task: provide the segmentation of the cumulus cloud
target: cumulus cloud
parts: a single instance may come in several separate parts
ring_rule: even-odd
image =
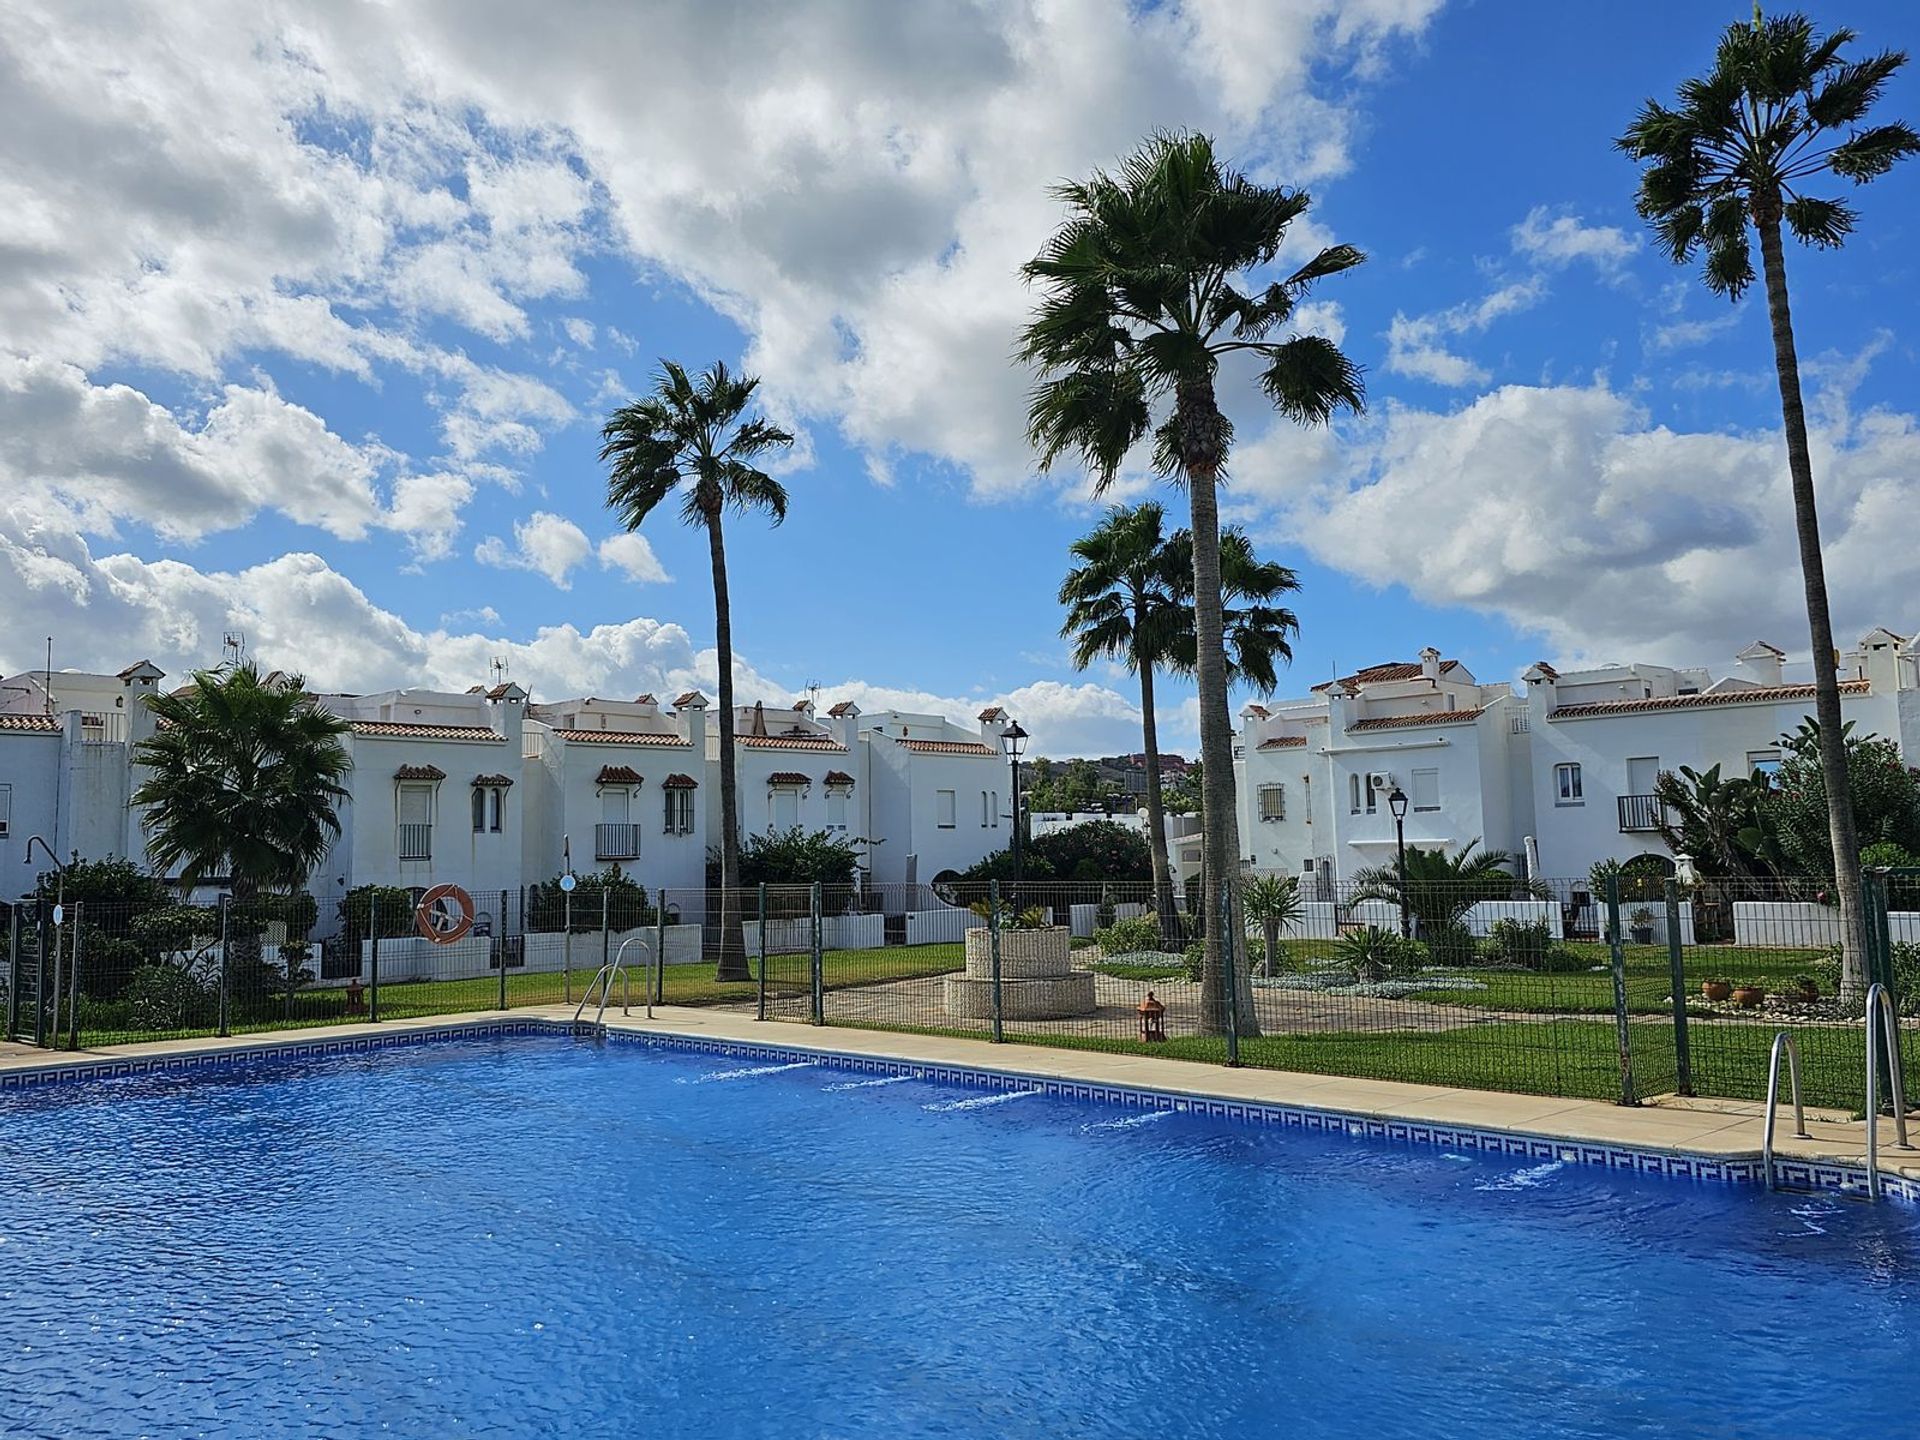
[[[1496,320],[1534,306],[1545,296],[1545,283],[1536,275],[1500,285],[1477,300],[1415,318],[1397,312],[1389,326],[1387,368],[1395,373],[1455,388],[1485,383],[1490,377],[1489,371],[1469,358],[1448,348],[1449,339],[1483,334]]]
[[[1514,250],[1540,264],[1557,268],[1580,262],[1591,264],[1604,275],[1616,276],[1639,251],[1640,240],[1615,226],[1589,226],[1569,212],[1556,213],[1549,206],[1535,206],[1510,234]]]
[[[583,530],[573,521],[550,511],[535,511],[525,520],[514,522],[512,543],[490,534],[474,548],[474,559],[481,564],[497,568],[528,570],[541,575],[563,591],[571,586],[570,573],[593,554],[593,546]]]
[[[1294,485],[1283,528],[1319,558],[1378,585],[1402,585],[1421,602],[1478,609],[1542,638],[1555,658],[1606,658],[1698,663],[1721,660],[1758,634],[1789,650],[1804,647],[1805,621],[1783,441],[1776,428],[1732,433],[1682,433],[1653,423],[1635,400],[1598,380],[1583,386],[1505,386],[1450,414],[1394,406],[1350,454],[1329,461],[1315,485]],[[1908,542],[1911,475],[1920,470],[1920,428],[1911,416],[1876,409],[1854,414],[1842,389],[1830,388],[1815,407],[1814,462],[1836,623],[1843,635],[1913,624],[1909,597],[1920,582],[1920,560]]]
[[[671,579],[656,555],[646,537],[637,532],[621,532],[603,539],[597,548],[597,557],[604,568],[618,571],[634,583],[665,583]]]

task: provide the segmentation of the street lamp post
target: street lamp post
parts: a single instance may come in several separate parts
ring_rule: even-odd
[[[1411,934],[1404,825],[1409,803],[1408,797],[1397,784],[1388,797],[1387,803],[1395,822],[1398,884],[1401,932],[1404,939]]]
[[[1029,735],[1017,722],[1012,722],[1001,734],[1003,748],[1009,759],[1011,768],[1012,833],[1011,848],[1014,884],[1018,885],[1022,877],[1022,849],[1020,781],[1020,761]]]

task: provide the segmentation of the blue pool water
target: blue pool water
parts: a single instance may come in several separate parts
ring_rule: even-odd
[[[1361,1140],[669,1050],[525,1036],[430,1045],[360,1057],[32,1090],[0,1098],[0,1434],[55,1437],[943,1436],[1840,1437],[1902,1434],[1920,1338],[1914,1212]]]

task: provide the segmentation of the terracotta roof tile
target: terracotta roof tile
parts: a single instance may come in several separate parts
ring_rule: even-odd
[[[1728,690],[1681,696],[1590,702],[1558,707],[1548,714],[1549,721],[1740,704],[1780,703],[1815,699],[1816,687],[1810,684]],[[1871,694],[1871,684],[1864,680],[1842,681],[1838,687],[1842,696]]]
[[[1347,727],[1348,733],[1359,733],[1386,729],[1405,728],[1427,725],[1447,725],[1473,722],[1482,712],[1484,707],[1428,712],[1408,715],[1380,717],[1361,720]]]
[[[804,735],[784,735],[774,736],[736,735],[736,743],[750,748],[845,752],[846,747],[828,736],[809,732]]]
[[[470,783],[475,788],[503,788],[510,787],[515,783],[512,778],[503,774],[477,774]]]
[[[645,705],[657,705],[657,698],[651,693],[644,693],[636,697],[633,703]]]
[[[768,784],[775,786],[811,786],[811,778],[799,772],[773,772],[769,777]]]
[[[829,707],[827,712],[828,716],[840,717],[852,713],[857,713],[857,706],[852,701],[840,701]]]
[[[35,714],[0,713],[0,730],[58,733],[62,728],[60,720],[55,716]]]
[[[997,748],[978,742],[969,742],[908,738],[897,741],[901,746],[915,753],[992,756],[997,758],[1001,753]]]
[[[1003,718],[1005,714],[1004,708],[997,706],[991,706],[981,712],[977,718],[983,722],[987,722]]]
[[[606,765],[601,768],[596,777],[596,785],[636,785],[644,783],[644,777],[630,767],[622,765]]]
[[[1324,692],[1336,687],[1345,688],[1352,686],[1420,678],[1423,672],[1418,662],[1388,662],[1365,668],[1350,675],[1311,687],[1314,693]],[[1458,668],[1459,662],[1445,659],[1439,667],[1442,675]]]
[[[705,704],[705,698],[699,691],[688,691],[677,697],[673,703],[674,708],[678,709],[696,703]]]
[[[446,777],[446,773],[438,767],[430,764],[424,765],[405,764],[398,767],[394,773],[394,779],[401,781],[443,781]]]
[[[1262,751],[1300,747],[1304,747],[1307,743],[1305,736],[1277,736],[1262,742],[1257,748]]]
[[[697,788],[698,782],[692,777],[678,772],[667,776],[662,783],[664,788]]]
[[[824,783],[829,786],[853,786],[856,782],[853,776],[845,772],[837,770],[829,770],[824,777]]]
[[[690,743],[675,732],[640,732],[561,728],[556,728],[553,732],[557,737],[569,743],[623,745],[654,747],[683,747]]]
[[[487,726],[447,725],[368,720],[351,720],[352,733],[373,738],[405,738],[500,743],[504,743],[505,736]]]

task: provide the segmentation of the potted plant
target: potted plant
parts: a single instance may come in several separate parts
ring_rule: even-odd
[[[1629,917],[1630,923],[1630,936],[1632,943],[1639,945],[1648,945],[1653,943],[1653,912],[1649,908],[1642,906],[1632,911]]]
[[[1821,991],[1817,977],[1811,974],[1801,974],[1794,977],[1790,998],[1803,1003],[1813,1003],[1819,1001]]]
[[[1756,1008],[1764,998],[1764,988],[1754,984],[1743,984],[1733,988],[1731,994],[1733,1002],[1741,1008]]]
[[[1704,998],[1711,1002],[1720,1003],[1728,1000],[1732,992],[1731,982],[1726,978],[1711,977],[1703,979],[1701,986],[1701,992]]]

